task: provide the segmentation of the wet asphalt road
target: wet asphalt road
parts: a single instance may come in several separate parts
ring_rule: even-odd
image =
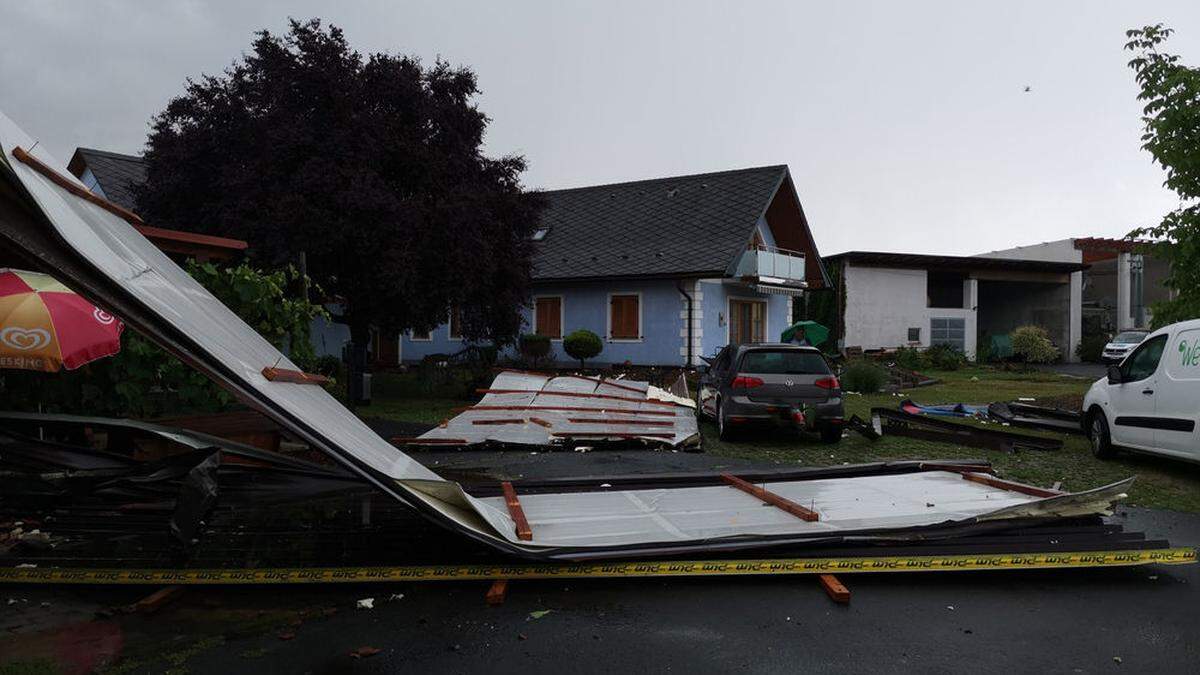
[[[579,673],[622,672],[1065,672],[1195,672],[1200,660],[1200,565],[1059,572],[959,573],[841,577],[853,593],[849,607],[832,604],[812,579],[804,578],[647,581],[529,582],[513,584],[503,607],[484,605],[485,583],[342,589],[314,593],[312,601],[348,605],[355,597],[374,596],[375,610],[343,611],[331,618],[305,623],[287,643],[271,635],[232,642],[188,661],[192,673],[264,672],[556,672]],[[1200,544],[1200,516],[1129,509],[1127,526],[1169,536],[1174,544]],[[366,644],[383,652],[358,661],[347,653]],[[404,593],[402,600],[386,600],[394,592]],[[536,620],[530,613],[551,610]]]
[[[157,672],[180,667],[192,673],[392,673],[799,672],[1159,672],[1195,672],[1200,664],[1200,565],[1046,572],[950,573],[841,576],[853,594],[849,607],[833,604],[813,579],[805,577],[669,580],[514,582],[502,607],[485,605],[486,582],[297,588],[190,589],[183,599],[153,617],[127,616],[122,623],[125,656],[160,651],[167,657],[148,661],[129,672]],[[700,455],[645,453],[526,455],[487,453],[432,453],[419,455],[422,462],[472,473],[484,470],[518,477],[712,469],[735,462]],[[78,590],[46,587],[28,592],[27,608],[14,622],[49,611],[74,620],[86,619],[97,607],[130,602],[147,594],[145,589]],[[1126,528],[1170,539],[1173,545],[1200,545],[1200,515],[1122,508]],[[292,624],[276,621],[270,628],[245,629],[259,614],[291,616],[307,607],[317,615]],[[369,645],[380,653],[357,660],[349,652]],[[355,610],[356,599],[374,597],[375,609]],[[185,646],[207,636],[221,636],[199,648]],[[320,616],[321,608],[338,608],[332,616]]]

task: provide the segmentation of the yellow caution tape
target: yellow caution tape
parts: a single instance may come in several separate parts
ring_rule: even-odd
[[[1163,549],[1119,551],[966,555],[904,556],[665,561],[511,565],[442,565],[386,567],[219,569],[105,569],[24,567],[0,568],[0,583],[50,584],[209,585],[347,583],[520,579],[683,577],[869,573],[884,572],[970,571],[1108,567],[1156,564],[1188,564],[1197,562],[1195,548],[1169,548]]]

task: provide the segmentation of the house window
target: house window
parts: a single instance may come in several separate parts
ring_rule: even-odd
[[[907,330],[907,338],[908,342],[913,343],[920,343],[920,327],[909,327]]]
[[[615,340],[637,340],[642,338],[641,330],[640,294],[627,294],[617,295],[610,295],[609,338]]]
[[[767,302],[759,300],[752,300],[730,299],[729,304],[729,324],[730,344],[762,343],[766,341],[767,327],[766,322]]]
[[[431,341],[432,339],[430,330],[424,330],[412,329],[410,332],[410,338],[414,341]]]
[[[931,318],[931,332],[930,345],[949,345],[961,352],[965,352],[965,318]]]
[[[562,339],[562,296],[543,296],[535,298],[535,330],[536,334],[550,337],[552,339]]]
[[[964,308],[964,283],[967,277],[961,273],[953,273],[929,271],[927,275],[927,307],[934,308]]]
[[[462,340],[461,325],[461,310],[455,306],[450,309],[448,323],[448,337],[452,340]]]

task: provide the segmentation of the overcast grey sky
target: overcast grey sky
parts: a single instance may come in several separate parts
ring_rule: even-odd
[[[1073,236],[1121,236],[1134,226],[1154,223],[1177,202],[1161,187],[1162,173],[1139,148],[1140,120],[1123,30],[1160,21],[1178,29],[1168,48],[1200,66],[1200,2],[952,2],[681,2],[623,1],[389,2],[73,2],[4,0],[0,12],[0,108],[65,162],[76,145],[139,153],[152,115],[182,89],[186,77],[219,72],[248,47],[255,29],[285,30],[286,17],[318,17],[342,27],[355,48],[441,58],[476,69],[483,92],[478,104],[493,120],[486,143],[491,154],[522,153],[530,160],[527,187],[553,188],[780,163],[789,164],[821,252],[827,254],[853,249],[965,254]]]

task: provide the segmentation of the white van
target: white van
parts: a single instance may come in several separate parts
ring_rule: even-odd
[[[1094,383],[1087,393],[1083,403],[1083,424],[1095,455],[1103,458],[1113,456],[1115,446],[1200,462],[1200,320],[1191,320],[1166,326],[1148,335],[1119,365],[1109,365],[1107,377]]]

